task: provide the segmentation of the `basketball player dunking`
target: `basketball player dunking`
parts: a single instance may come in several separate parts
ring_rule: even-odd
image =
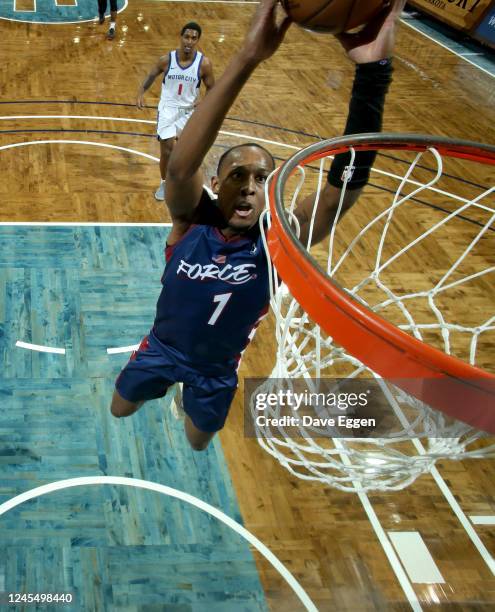
[[[211,200],[203,187],[202,162],[215,140],[226,115],[237,96],[257,66],[277,50],[290,23],[288,17],[278,22],[276,16],[277,0],[262,0],[241,49],[234,57],[221,77],[187,123],[172,153],[167,173],[167,202],[173,222],[166,249],[166,265],[153,328],[118,377],[111,407],[113,416],[122,417],[132,415],[145,401],[163,396],[172,384],[183,381],[183,407],[185,411],[185,432],[193,450],[204,450],[217,431],[223,427],[237,386],[237,368],[240,355],[248,343],[260,318],[267,310],[269,297],[267,267],[257,221],[264,206],[264,183],[275,164],[271,154],[257,144],[245,144],[228,149],[221,158],[211,185],[219,199]],[[404,0],[399,0],[378,19],[358,35],[344,35],[340,40],[357,65],[346,130],[365,127],[370,132],[380,131],[385,96],[391,77],[390,55],[392,51],[396,19]],[[328,235],[340,192],[337,188],[346,159],[334,160],[325,192],[323,206],[317,217],[313,234],[317,241]],[[345,203],[347,207],[354,203],[366,182],[372,159],[356,156],[352,187]],[[306,200],[297,209],[302,235],[307,235],[309,225]]]
[[[161,183],[155,194],[157,200],[165,200],[165,180],[167,172],[168,161],[176,139],[185,126],[195,107],[200,90],[201,81],[205,84],[207,92],[214,86],[213,68],[211,61],[196,49],[198,43],[201,36],[201,28],[196,22],[189,22],[182,28],[179,49],[171,51],[166,56],[162,56],[151,70],[138,90],[137,99],[137,108],[142,109],[144,105],[144,93],[151,86],[158,75],[163,73],[161,96],[158,107],[157,130],[157,135],[160,142],[160,165]]]

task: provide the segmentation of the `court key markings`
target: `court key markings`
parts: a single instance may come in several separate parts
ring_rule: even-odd
[[[0,147],[0,151],[18,147],[42,144],[73,144],[104,147],[119,150],[144,157],[158,163],[160,158],[136,150],[106,143],[101,143],[89,141],[57,139],[53,140],[28,141],[20,143],[12,143]],[[171,223],[87,223],[65,222],[0,222],[0,226],[36,226],[40,225],[55,226],[108,226],[121,227],[136,226],[171,227]],[[0,120],[10,119],[55,118],[62,118],[127,121],[156,124],[155,121],[140,119],[132,119],[109,117],[87,116],[74,116],[54,115],[40,116],[1,116]],[[61,354],[65,354],[65,348],[54,348],[28,343],[18,340],[15,346],[35,351]],[[297,150],[298,147],[256,137],[252,137],[230,132],[220,132],[226,135],[230,135],[250,140],[256,140],[269,144],[276,144]],[[114,354],[132,352],[140,345],[132,345],[124,347],[107,348],[107,354]]]
[[[23,8],[21,9],[17,8],[17,0],[12,0],[12,10],[8,5],[8,1],[0,0],[0,19],[12,22],[45,25],[59,25],[78,24],[92,22],[97,20],[97,4],[95,0],[79,0],[74,0],[74,4],[70,5],[59,4],[58,0],[52,0],[52,4],[49,2],[42,2],[42,8],[38,11],[37,0],[33,0],[32,4],[32,8],[27,9]],[[123,5],[116,11],[120,14],[128,7],[128,0],[124,0]],[[79,19],[74,19],[72,14],[76,13]],[[32,19],[21,18],[29,16],[28,14],[32,15]]]
[[[156,121],[141,119],[103,116],[57,115],[21,115],[17,116],[0,116],[0,120],[17,119],[36,119],[43,118],[100,120],[119,121],[150,124],[156,124]],[[129,152],[146,157],[155,161],[160,161],[156,157],[134,150],[103,143],[98,143],[90,141],[54,140],[40,140],[1,146],[0,150],[8,149],[16,146],[22,146],[32,144],[61,143],[76,143],[120,149]],[[304,149],[306,145],[296,146],[273,140],[229,131],[220,130],[218,134],[239,138],[250,141],[255,141],[282,147],[297,151]],[[473,205],[481,209],[491,212],[490,208],[478,202],[467,199],[457,195],[429,185],[427,189],[439,194],[463,203]],[[405,178],[390,172],[372,168],[372,172],[395,179],[400,182]],[[411,185],[417,187],[424,187],[424,184],[407,177],[406,182]],[[333,160],[333,155],[328,157]]]
[[[0,505],[0,516],[17,506],[31,499],[56,491],[79,486],[98,485],[104,484],[129,486],[157,492],[183,501],[203,511],[216,518],[237,533],[264,556],[279,573],[290,586],[308,612],[318,612],[316,607],[300,584],[282,563],[259,539],[230,517],[217,508],[185,492],[163,485],[149,481],[125,477],[105,476],[94,476],[67,479],[58,481],[32,489],[16,496]]]

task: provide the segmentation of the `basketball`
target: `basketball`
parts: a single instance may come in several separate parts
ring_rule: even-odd
[[[386,0],[281,0],[283,8],[296,24],[304,28],[317,32],[323,32],[337,34],[351,30],[368,22],[390,3]]]

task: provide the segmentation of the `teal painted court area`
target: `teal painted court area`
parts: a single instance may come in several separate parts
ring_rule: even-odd
[[[75,23],[93,20],[98,15],[98,5],[97,0],[74,0],[69,4],[70,0],[65,0],[65,4],[60,0],[32,0],[28,5],[31,10],[26,10],[26,3],[21,4],[19,0],[0,0],[0,18],[9,20],[36,23],[56,24],[59,23]],[[127,0],[117,0],[118,13],[127,7]],[[111,14],[108,1],[107,15]]]
[[[0,503],[42,484],[73,477],[111,475],[148,480],[182,490],[218,508],[237,521],[242,522],[220,445],[216,440],[208,451],[199,454],[188,448],[180,422],[169,411],[170,398],[151,402],[130,418],[117,420],[108,411],[113,382],[129,354],[107,355],[107,348],[137,344],[152,324],[164,261],[163,249],[169,229],[164,227],[92,227],[4,226],[0,228],[0,347],[2,368],[0,374]],[[250,547],[237,533],[198,509],[155,492],[119,486],[102,485],[63,490],[26,502],[0,517],[0,591],[74,593],[74,604],[56,609],[89,610],[257,611],[267,609]],[[17,341],[65,349],[65,355],[36,352],[14,346]]]

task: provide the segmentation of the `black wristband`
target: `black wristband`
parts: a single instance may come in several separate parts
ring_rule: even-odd
[[[356,70],[344,135],[363,133],[381,132],[385,98],[392,80],[392,60],[388,58],[379,61],[356,65]],[[347,185],[348,189],[360,189],[368,182],[370,171],[376,156],[376,151],[356,152],[353,168],[349,168],[351,153],[343,153],[335,157],[328,174],[328,182],[335,187],[341,188],[347,171],[351,171],[352,177]]]

